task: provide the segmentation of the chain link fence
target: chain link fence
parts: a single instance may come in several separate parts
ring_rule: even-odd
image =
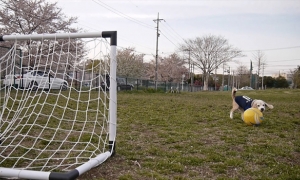
[[[126,85],[130,85],[133,87],[132,90],[141,90],[152,89],[156,89],[156,85],[157,87],[157,90],[159,90],[167,92],[171,92],[171,90],[174,90],[174,92],[192,92],[203,91],[203,86],[196,85],[192,86],[191,85],[184,82],[185,83],[178,83],[163,81],[157,81],[157,86],[154,80],[149,80],[134,78],[127,78],[123,77],[124,81]],[[210,91],[214,91],[215,89],[215,87],[208,87],[209,92]]]

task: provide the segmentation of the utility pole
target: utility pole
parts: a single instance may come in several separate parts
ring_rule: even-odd
[[[188,49],[189,53],[189,78],[191,78],[191,74],[192,68],[190,58],[190,51],[192,50]]]
[[[259,76],[258,75],[258,71],[256,71],[255,82],[255,89],[258,89],[258,82]]]
[[[215,58],[215,73],[214,78],[215,82],[214,80],[215,86],[215,92],[217,89],[216,81],[217,75],[217,67],[218,69],[216,60]]]
[[[193,83],[194,85],[194,62],[192,62],[191,67],[191,72],[192,70],[191,77],[191,92],[195,91],[194,90],[193,87],[194,87]]]
[[[253,71],[252,61],[250,59],[250,87],[252,87],[252,69]]]
[[[191,75],[192,67],[191,63],[190,56],[191,49],[184,49],[184,51],[189,51],[189,59],[188,57],[189,64],[189,68],[188,79],[191,79],[191,88],[192,86],[192,82]],[[191,90],[192,92],[192,87]]]
[[[222,82],[222,87],[221,91],[224,91],[224,70],[225,72],[224,67],[224,62],[223,64],[223,69]]]
[[[157,23],[157,28],[156,26],[157,31],[156,33],[157,37],[156,42],[156,59],[155,74],[155,88],[157,91],[157,78],[158,74],[157,70],[158,66],[158,39],[160,35],[159,32],[159,22],[164,19],[159,19],[159,12],[157,18],[158,19],[152,20]]]
[[[261,59],[263,58],[259,57],[258,60],[258,69],[257,73],[258,79],[256,82],[255,88],[258,89],[259,89],[259,77],[260,73]]]
[[[231,76],[230,72],[230,68],[229,66],[228,75],[228,80],[227,84],[228,82],[227,87],[227,91],[229,91],[230,79],[230,74]]]
[[[232,87],[236,87],[235,84],[235,75],[233,70],[232,73],[233,71],[232,83]]]
[[[263,68],[262,69],[262,91],[264,88],[264,81],[263,83],[264,75],[264,67],[265,63],[262,63]]]

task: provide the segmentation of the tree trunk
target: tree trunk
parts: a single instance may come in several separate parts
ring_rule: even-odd
[[[207,91],[208,89],[208,84],[209,76],[206,74],[204,74],[204,85],[203,90]]]

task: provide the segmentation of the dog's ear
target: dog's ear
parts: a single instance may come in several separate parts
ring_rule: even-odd
[[[254,99],[251,104],[251,107],[254,108],[258,108],[256,101],[256,99]]]
[[[273,105],[266,103],[265,104],[268,108],[273,109],[274,108]]]

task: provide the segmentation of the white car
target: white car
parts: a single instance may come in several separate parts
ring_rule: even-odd
[[[11,75],[6,75],[5,79],[4,80],[4,85],[7,86],[13,86],[21,88],[28,89],[35,91],[38,89],[60,89],[65,90],[68,88],[68,84],[66,80],[60,78],[54,77],[49,73],[48,72],[38,71],[33,70],[23,74],[23,76],[19,74]]]
[[[253,88],[246,86],[239,89],[240,90],[255,90]]]

